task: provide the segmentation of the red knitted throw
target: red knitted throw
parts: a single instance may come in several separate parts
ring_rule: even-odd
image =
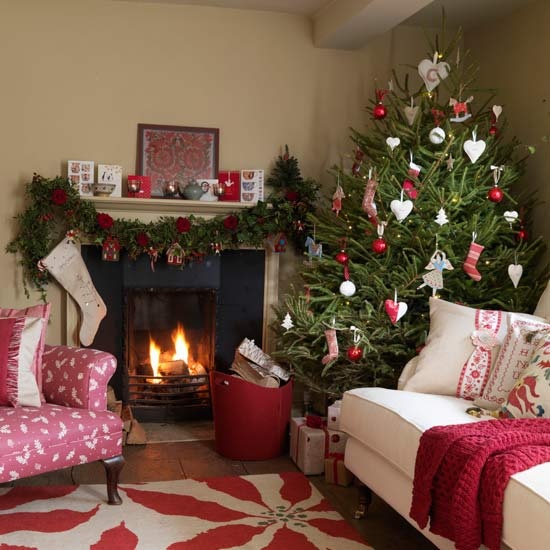
[[[505,489],[510,477],[514,474],[550,460],[550,419],[504,419],[483,421],[465,424],[433,427],[422,434],[416,459],[412,501],[410,516],[423,529],[430,519],[430,531],[453,540],[458,550],[477,550],[482,543],[492,550],[500,549],[502,526],[502,507]]]

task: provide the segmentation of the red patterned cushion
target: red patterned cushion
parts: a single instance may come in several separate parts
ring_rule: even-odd
[[[15,318],[26,317],[30,317],[43,319],[42,328],[39,342],[31,365],[31,369],[37,382],[42,400],[44,400],[42,394],[42,357],[45,341],[48,320],[49,320],[51,306],[48,302],[47,304],[41,304],[20,309],[6,308],[0,308],[0,317],[11,317]]]
[[[37,406],[41,405],[40,393],[31,366],[36,353],[36,349],[39,344],[43,320],[38,318],[20,317],[18,318],[0,318],[0,405],[8,405],[15,406],[20,405]]]

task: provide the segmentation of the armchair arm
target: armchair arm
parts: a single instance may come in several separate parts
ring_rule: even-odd
[[[43,391],[46,402],[71,407],[99,411],[105,410],[107,402],[107,386],[108,382],[116,370],[116,358],[109,353],[93,349],[72,347],[60,345],[54,346],[46,345],[42,359]]]

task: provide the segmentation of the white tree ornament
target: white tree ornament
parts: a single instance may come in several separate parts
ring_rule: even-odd
[[[292,328],[294,327],[294,326],[290,313],[287,313],[284,318],[281,324],[281,326],[287,330],[287,331]]]
[[[448,217],[443,207],[438,211],[437,217],[436,215],[435,221],[438,225],[442,226],[448,223],[449,221]]]

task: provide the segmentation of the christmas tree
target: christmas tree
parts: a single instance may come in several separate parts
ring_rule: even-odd
[[[491,94],[474,88],[475,69],[458,52],[459,35],[446,46],[436,37],[426,58],[418,63],[418,86],[413,90],[410,75],[394,74],[388,89],[377,89],[371,106],[372,122],[364,133],[353,129],[351,137],[355,147],[352,170],[334,169],[337,187],[310,219],[315,228],[314,244],[324,246],[322,257],[311,255],[301,271],[303,286],[294,288],[279,310],[278,345],[274,357],[291,367],[297,379],[312,389],[334,397],[353,387],[378,385],[393,387],[403,366],[424,342],[429,328],[429,297],[433,296],[477,308],[532,312],[548,274],[547,266],[540,266],[544,245],[543,238],[530,238],[527,232],[529,202],[515,192],[530,151],[515,139],[505,139],[505,116]]]

